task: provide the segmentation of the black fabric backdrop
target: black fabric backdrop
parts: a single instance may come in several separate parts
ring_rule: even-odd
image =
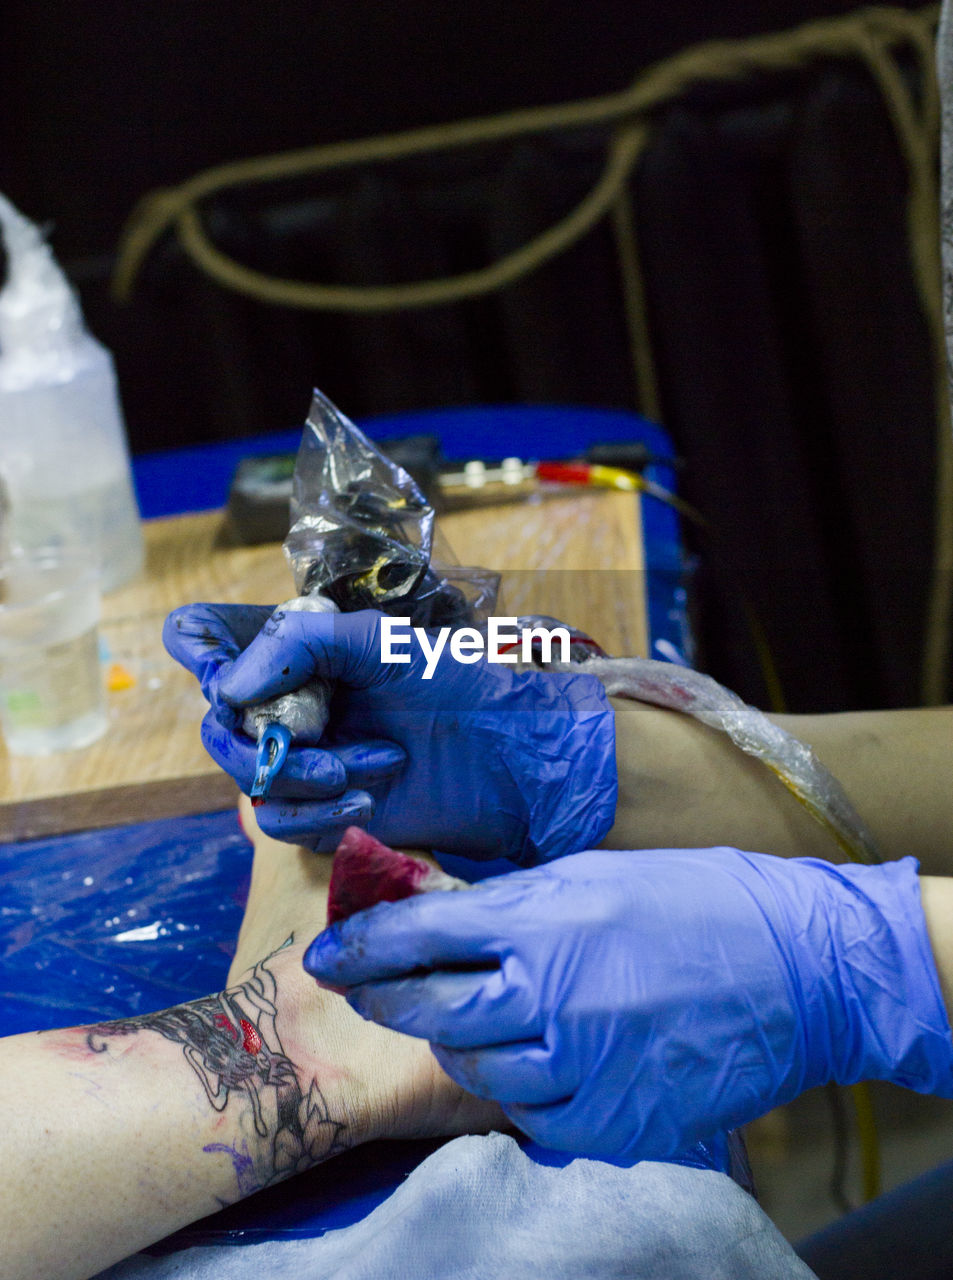
[[[307,18],[338,44],[296,41],[304,10],[270,30],[256,63],[250,9],[226,31],[221,5],[143,4],[107,42],[114,15],[43,1],[12,6],[0,81],[0,185],[33,216],[57,218],[55,244],[81,289],[89,323],[117,355],[134,450],[282,429],[301,420],[314,382],[355,415],[426,406],[502,401],[637,406],[614,242],[607,225],[529,279],[483,301],[398,315],[361,317],[282,311],[227,293],[200,275],[169,239],[153,253],[132,306],[119,310],[106,293],[112,247],[123,217],[141,191],[233,156],[618,89],[644,64],[692,40],[782,27],[850,4],[747,6],[685,8],[633,25],[630,6],[597,3],[588,16],[583,46],[573,5],[547,6],[548,27],[531,6],[453,6],[455,39],[445,47],[448,6],[416,7],[417,42],[373,7],[356,5],[351,47],[329,9]],[[758,607],[792,709],[820,710],[915,703],[931,542],[934,424],[928,339],[912,284],[904,221],[905,174],[879,97],[860,69],[831,64],[791,78],[696,93],[658,118],[655,138],[632,186],[664,423],[685,460],[682,489],[717,526],[719,551],[696,541],[702,659],[713,674],[763,706],[767,698],[739,601],[743,591]],[[478,265],[526,241],[577,202],[601,170],[605,139],[599,131],[579,133],[236,193],[202,208],[215,240],[241,260],[286,277],[371,283],[444,275]],[[364,71],[360,94],[344,88],[355,65]],[[420,24],[430,13],[434,39],[420,43]],[[256,76],[239,74],[252,57]]]
[[[764,625],[790,707],[815,710],[915,704],[932,539],[934,424],[929,340],[911,276],[905,219],[906,175],[878,95],[858,69],[836,67],[785,82],[750,86],[745,95],[707,92],[666,113],[632,187],[663,420],[685,462],[683,492],[713,522],[717,540],[688,537],[699,554],[698,623],[704,664],[719,678],[762,706],[767,698],[741,599],[752,601]],[[353,413],[493,401],[636,405],[614,242],[605,225],[564,256],[504,292],[481,301],[415,313],[365,317],[286,313],[223,293],[167,244],[153,261],[121,341],[127,397],[144,397],[181,422],[185,386],[191,411],[221,437],[298,421],[310,378]],[[208,212],[216,240],[242,260],[287,277],[348,281],[410,280],[460,271],[512,249],[571,207],[593,181],[601,163],[604,138],[583,132],[568,139],[525,142],[509,151],[416,162],[329,182],[322,197],[272,189],[229,198]],[[158,385],[155,376],[176,346],[175,376]],[[158,346],[155,363],[141,361],[140,332]]]
[[[929,339],[911,277],[904,212],[906,178],[884,110],[861,72],[841,67],[789,86],[789,92],[751,105],[680,109],[670,114],[639,176],[637,198],[665,420],[690,463],[684,486],[721,532],[722,555],[706,558],[701,590],[707,660],[726,682],[753,694],[756,685],[749,638],[738,624],[737,589],[743,588],[763,618],[789,701],[797,708],[816,710],[915,703],[932,536],[935,423]]]

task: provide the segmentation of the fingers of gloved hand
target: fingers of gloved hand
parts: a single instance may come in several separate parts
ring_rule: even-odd
[[[340,745],[332,744],[328,749],[292,746],[285,762],[273,782],[271,792],[274,796],[317,799],[339,795],[347,787],[362,790],[388,780],[401,770],[406,762],[406,753],[400,746],[387,740],[382,739]],[[242,790],[249,792],[256,773],[257,745],[243,733],[221,724],[219,711],[210,711],[204,719],[201,730],[203,745],[215,761],[234,778]]]
[[[451,1049],[442,1044],[431,1044],[433,1055],[446,1073],[464,1088],[477,1096],[497,1101],[502,1104],[537,1105],[550,1105],[565,1099],[571,1091],[572,1083],[568,1078],[568,1070],[557,1068],[552,1053],[540,1039],[508,1044],[491,1044],[479,1049]]]
[[[336,798],[322,801],[314,800],[277,799],[256,807],[255,814],[261,830],[274,839],[303,846],[316,852],[331,853],[336,849],[347,827],[354,825],[366,826],[374,812],[374,801],[368,793],[359,790],[349,791]]]
[[[525,985],[508,983],[501,967],[474,971],[437,970],[425,975],[362,984],[348,989],[347,996],[353,1008],[364,1017],[406,1034],[460,1050],[472,1050],[542,1034],[544,1022],[531,994]]]
[[[401,771],[407,761],[407,754],[398,744],[382,739],[339,745],[331,743],[329,748],[342,763],[346,771],[349,785],[364,789],[388,780]]]
[[[336,753],[313,748],[301,748],[290,751],[281,769],[272,782],[271,794],[277,798],[323,799],[340,796],[344,792],[349,780],[346,766]],[[257,744],[241,732],[233,732],[222,726],[215,711],[209,711],[202,722],[201,731],[202,742],[212,759],[235,780],[241,790],[250,793],[256,774]]]
[[[416,970],[464,964],[487,966],[498,961],[501,945],[497,940],[499,919],[494,895],[481,887],[465,892],[424,894],[397,902],[380,904],[335,924],[316,937],[303,957],[306,970],[321,981],[341,988],[405,976]]]
[[[368,684],[380,672],[379,614],[368,610],[347,614],[286,611],[277,608],[254,639],[222,676],[221,695],[236,705],[243,705],[288,692],[302,686],[316,676],[334,681],[339,679],[356,686]]]
[[[271,615],[272,607],[238,604],[197,603],[178,608],[168,615],[163,626],[162,640],[169,654],[196,677],[205,693],[224,665],[235,659],[251,642]]]

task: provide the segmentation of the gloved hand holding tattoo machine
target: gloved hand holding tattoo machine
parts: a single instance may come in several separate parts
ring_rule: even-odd
[[[589,674],[522,672],[483,661],[464,665],[443,655],[434,679],[424,678],[424,653],[412,645],[407,662],[382,663],[381,612],[409,618],[415,627],[473,626],[493,602],[497,577],[479,570],[437,571],[430,564],[434,515],[407,474],[383,457],[353,424],[316,391],[295,471],[294,523],[285,544],[300,596],[275,610],[249,605],[195,604],[178,609],[167,620],[163,637],[170,654],[196,675],[212,707],[201,728],[208,753],[260,804],[257,815],[262,829],[276,838],[324,850],[333,849],[347,825],[360,823],[386,842],[533,863],[600,842],[612,825],[617,795],[613,714],[601,682]]]

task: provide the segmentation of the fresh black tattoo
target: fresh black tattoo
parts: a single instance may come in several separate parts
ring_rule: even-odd
[[[250,1154],[244,1141],[241,1151],[217,1142],[202,1149],[231,1155],[241,1195],[273,1183],[346,1149],[345,1124],[332,1118],[317,1081],[312,1080],[307,1094],[303,1093],[294,1064],[286,1055],[277,1032],[277,986],[268,962],[293,942],[293,934],[281,947],[254,966],[245,981],[218,994],[162,1011],[103,1024],[88,1029],[87,1044],[95,1053],[105,1052],[110,1039],[150,1030],[182,1046],[184,1057],[198,1078],[213,1109],[223,1111],[234,1093],[245,1096],[257,1140]]]

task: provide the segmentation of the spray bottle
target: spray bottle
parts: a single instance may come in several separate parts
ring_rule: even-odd
[[[110,591],[137,575],[143,564],[143,545],[113,362],[110,353],[86,330],[77,298],[39,229],[0,194],[0,227],[7,257],[7,278],[0,292],[0,479],[9,494],[9,536],[12,543],[25,548],[61,545],[79,546],[93,550],[100,564],[102,590]]]

